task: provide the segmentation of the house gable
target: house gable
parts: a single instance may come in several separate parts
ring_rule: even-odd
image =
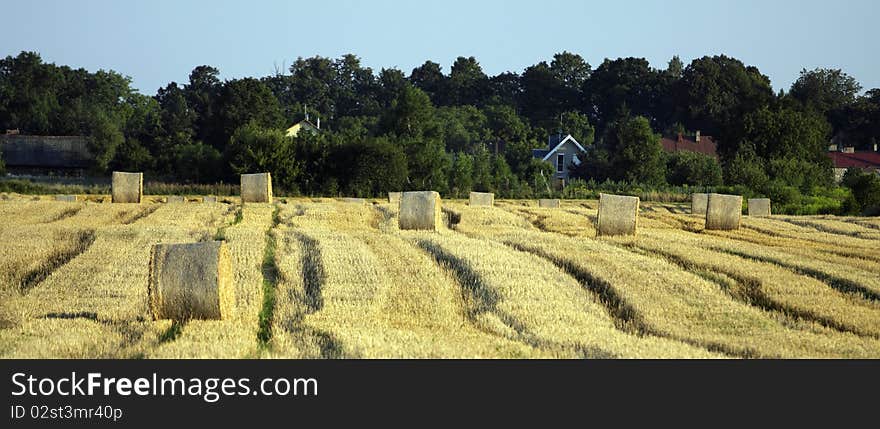
[[[585,149],[575,140],[573,136],[568,135],[563,139],[553,148],[546,153],[542,159],[542,161],[547,161],[558,151],[567,145],[576,148],[581,152],[585,152]],[[571,149],[565,148],[569,150]],[[533,150],[533,154],[535,153]]]

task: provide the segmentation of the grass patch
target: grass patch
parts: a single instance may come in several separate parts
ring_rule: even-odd
[[[262,265],[263,281],[262,285],[263,293],[263,298],[261,310],[259,314],[259,330],[257,336],[261,347],[268,347],[272,336],[272,328],[276,298],[276,293],[277,285],[280,274],[276,261],[277,238],[273,231],[280,224],[280,207],[276,206],[272,214],[273,225],[266,233],[266,243]]]

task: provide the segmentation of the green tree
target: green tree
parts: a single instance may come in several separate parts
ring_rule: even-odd
[[[812,108],[823,114],[833,111],[838,111],[854,102],[862,88],[855,78],[850,76],[839,69],[831,69],[818,68],[809,71],[803,68],[799,77],[792,85],[788,95],[799,101],[803,106]]]
[[[213,147],[201,142],[179,145],[173,148],[172,156],[175,174],[179,179],[187,182],[206,183],[213,182],[222,178],[224,173],[222,154]],[[254,172],[258,170],[251,170],[247,172]]]
[[[612,60],[606,59],[592,74],[590,78],[586,83],[584,91],[588,96],[590,107],[589,111],[599,119],[598,124],[600,131],[604,129],[604,125],[624,114],[641,115],[649,119],[659,118],[663,114],[659,110],[659,101],[666,96],[661,72],[651,67],[646,59],[629,57]],[[654,119],[653,125],[662,126]]]
[[[459,152],[455,154],[453,163],[450,172],[450,183],[449,188],[453,197],[460,198],[464,197],[470,193],[473,187],[474,159],[472,155],[463,152]]]
[[[466,105],[481,106],[488,92],[488,86],[489,80],[483,71],[480,65],[475,58],[471,57],[458,57],[452,65],[450,75],[447,81],[445,96],[441,98],[444,100],[444,105]]]
[[[489,139],[490,132],[488,128],[486,115],[474,106],[467,105],[454,107],[442,107],[435,110],[439,128],[442,132],[446,150],[451,153],[463,151],[472,152],[476,146],[485,144]]]
[[[743,185],[754,190],[760,190],[765,189],[769,181],[763,161],[755,152],[751,143],[745,143],[737,153],[725,164],[725,173],[724,182],[729,185]]]
[[[187,104],[193,113],[192,122],[193,134],[196,140],[207,141],[216,136],[215,125],[216,127],[215,110],[222,86],[219,77],[219,69],[210,66],[202,65],[193,69],[189,76],[189,83],[183,89]],[[222,147],[226,142],[214,143],[215,147]]]
[[[562,114],[560,118],[560,129],[563,134],[571,134],[582,146],[586,147],[593,144],[595,136],[595,131],[587,116],[574,111],[570,111]]]
[[[410,138],[421,138],[434,124],[434,109],[428,96],[419,89],[407,84],[399,95],[391,104],[390,108],[386,110],[381,121],[382,129],[398,136]]]
[[[260,81],[252,78],[245,78],[226,82],[221,92],[218,113],[219,129],[223,131],[218,141],[225,145],[234,132],[239,128],[251,122],[262,128],[282,128],[285,124],[280,105],[278,100],[267,86]]]
[[[426,93],[435,105],[439,105],[441,100],[438,97],[445,91],[446,79],[442,72],[442,67],[437,63],[431,61],[427,61],[420,66],[413,69],[410,75],[409,80],[412,84]]]
[[[610,179],[653,185],[659,185],[665,183],[666,167],[663,156],[660,141],[660,135],[653,132],[647,119],[643,117],[626,117],[610,125],[603,142],[610,154],[611,168],[613,172]]]
[[[715,186],[722,184],[722,170],[718,161],[713,157],[700,153],[685,151],[679,151],[668,155],[667,160],[667,182],[673,185]]]
[[[715,136],[719,141],[719,151],[723,157],[728,157],[737,153],[743,134],[743,120],[745,116],[768,105],[774,98],[769,78],[761,73],[756,67],[746,66],[739,60],[722,55],[711,57],[707,56],[693,60],[684,71],[681,78],[676,82],[674,90],[678,119],[690,129],[698,129],[709,135]]]
[[[262,127],[254,121],[246,124],[235,131],[226,150],[226,156],[233,173],[237,174],[259,172],[270,172],[287,190],[294,191],[290,186],[296,183],[301,170],[301,161],[294,156],[295,152],[293,140],[285,136],[282,130]]]
[[[856,210],[867,216],[876,216],[880,215],[880,178],[875,174],[865,173],[857,169],[849,169],[843,176],[842,184],[850,189],[857,204]]]
[[[406,156],[400,147],[392,143],[384,137],[358,142],[350,142],[334,147],[332,159],[334,163],[333,171],[341,189],[345,194],[362,197],[370,197],[404,189],[408,174]]]

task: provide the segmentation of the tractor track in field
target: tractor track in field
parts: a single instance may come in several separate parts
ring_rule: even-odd
[[[616,355],[600,348],[581,344],[565,344],[543,338],[530,331],[524,324],[511,314],[498,308],[497,304],[501,299],[497,291],[487,284],[477,272],[466,261],[451,254],[440,245],[429,240],[418,240],[414,243],[430,256],[440,268],[452,274],[455,281],[465,302],[472,304],[466,307],[465,316],[475,328],[492,335],[502,336],[510,340],[519,342],[535,348],[549,351],[564,356],[575,354],[581,358],[614,358]],[[491,313],[515,334],[507,335],[489,330],[479,324],[480,315]]]
[[[653,248],[633,244],[625,247],[634,247],[654,257],[665,260],[708,280],[717,284],[734,299],[746,304],[768,312],[780,315],[792,322],[800,320],[816,323],[827,328],[864,337],[875,338],[880,338],[879,336],[819,315],[807,310],[796,309],[771,298],[762,290],[762,283],[759,279],[723,270],[719,271],[714,267],[694,262],[678,255]],[[733,288],[714,280],[704,273],[717,273],[734,280]]]
[[[302,250],[300,258],[302,290],[293,290],[289,292],[293,301],[299,304],[293,313],[285,315],[281,325],[302,350],[309,350],[311,345],[317,346],[316,358],[329,359],[352,358],[346,351],[340,341],[329,332],[309,326],[304,325],[303,321],[307,315],[316,313],[322,309],[324,305],[322,293],[326,279],[326,275],[322,261],[323,257],[317,240],[301,232],[293,230],[286,230],[298,244]],[[283,273],[279,272],[279,279],[283,281]]]
[[[796,274],[813,278],[844,294],[856,294],[859,298],[870,301],[880,302],[880,294],[853,281],[835,276],[816,269],[789,263],[771,257],[754,255],[746,252],[742,252],[723,248],[712,248],[712,250],[755,261],[760,262],[770,263],[790,271]]]
[[[504,244],[516,250],[532,254],[545,260],[561,269],[576,280],[587,290],[597,295],[600,302],[612,318],[617,328],[624,332],[642,337],[652,336],[682,343],[732,357],[745,358],[756,358],[761,357],[757,352],[750,350],[735,349],[725,344],[702,341],[667,334],[651,326],[637,310],[622,297],[613,285],[606,281],[579,267],[571,261],[553,256],[538,247],[529,246],[513,242],[504,242]]]
[[[75,207],[71,207],[67,208],[61,212],[53,216],[44,222],[42,223],[47,224],[57,222],[76,215],[85,207],[83,206],[79,206]]]
[[[117,217],[121,224],[126,225],[130,225],[150,215],[159,209],[160,205],[159,204],[144,207],[135,213],[127,212],[121,212]]]
[[[62,232],[58,234],[62,235],[59,241],[64,241],[70,238],[73,238],[73,245],[50,254],[39,266],[29,271],[23,275],[19,283],[19,289],[21,293],[25,294],[41,282],[47,278],[58,269],[89,249],[96,239],[95,229],[88,230],[75,232]],[[65,237],[70,234],[76,234],[72,237]]]

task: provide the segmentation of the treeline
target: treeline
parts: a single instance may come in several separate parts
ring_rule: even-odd
[[[185,83],[171,82],[151,97],[132,89],[130,79],[112,71],[92,72],[44,63],[37,53],[24,52],[0,60],[0,128],[17,128],[28,134],[89,135],[97,174],[112,169],[147,171],[166,180],[193,183],[233,181],[239,172],[272,171],[279,187],[291,194],[372,196],[399,189],[434,189],[451,196],[461,196],[472,190],[491,191],[510,197],[528,197],[553,193],[551,164],[532,160],[531,149],[545,147],[549,133],[569,133],[589,149],[573,176],[598,182],[636,183],[659,190],[666,186],[737,186],[784,202],[833,188],[830,164],[825,152],[832,135],[859,149],[871,149],[880,135],[880,89],[861,94],[861,85],[841,70],[804,70],[788,91],[773,92],[769,78],[753,67],[726,56],[701,57],[685,66],[676,56],[661,70],[641,58],[608,59],[594,68],[579,55],[563,52],[520,72],[487,76],[475,58],[457,58],[448,73],[431,60],[407,73],[391,68],[373,72],[355,56],[298,58],[288,70],[271,76],[221,81],[216,67],[196,66]],[[660,136],[699,131],[716,139],[721,161],[693,153],[664,154],[659,143]],[[313,122],[321,121],[321,133],[288,138],[283,130],[304,118],[307,111]]]

